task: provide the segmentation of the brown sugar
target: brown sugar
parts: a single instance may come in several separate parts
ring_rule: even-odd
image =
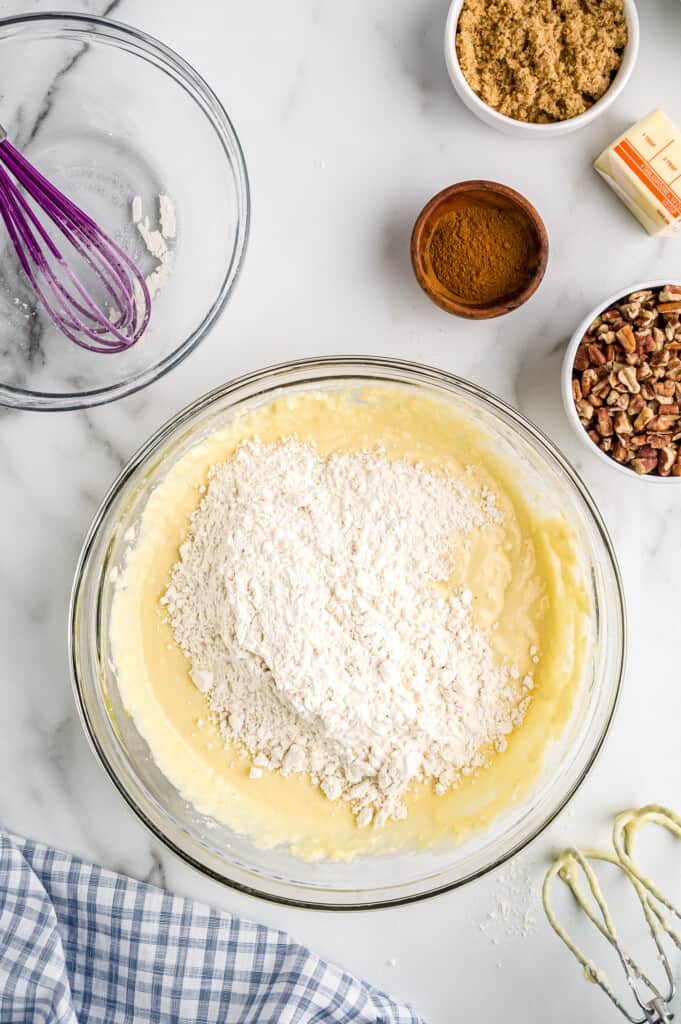
[[[456,45],[460,66],[469,85],[485,103],[500,113],[517,120],[535,123],[559,122],[582,113],[605,94],[619,69],[628,36],[623,0],[465,0],[457,26]]]
[[[536,244],[525,218],[519,211],[472,202],[447,213],[437,222],[429,243],[429,258],[433,274],[447,291],[466,303],[479,304],[513,295],[527,282],[537,262]]]

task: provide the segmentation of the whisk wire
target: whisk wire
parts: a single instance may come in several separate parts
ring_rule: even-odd
[[[143,275],[122,248],[98,227],[95,221],[52,184],[11,145],[0,125],[0,174],[0,212],[21,266],[47,313],[62,333],[82,348],[101,353],[123,352],[139,340],[148,326],[151,310],[151,297]],[[36,211],[40,210],[66,241],[71,249],[90,269],[103,288],[105,304],[98,303],[67,261]]]
[[[48,313],[59,328],[70,340],[89,348],[95,347],[82,341],[79,332],[82,327],[82,320],[77,319],[77,314],[89,320],[88,330],[93,334],[106,329],[98,326],[99,320],[97,308],[65,263],[54,243],[9,177],[0,169],[4,197],[9,200],[2,213],[21,263],[33,287]],[[88,310],[67,290],[52,269],[45,253],[41,250],[34,252],[34,243],[37,235],[41,238],[48,252],[52,255],[65,276],[74,278],[73,284],[76,289],[91,306]],[[95,351],[111,351],[115,345],[118,352],[127,347],[124,339],[108,342],[106,348],[97,346]],[[47,290],[42,286],[43,279],[48,284]],[[110,334],[118,330],[115,323]]]
[[[97,253],[100,248],[105,249],[106,236],[100,237],[101,233],[92,219],[82,211],[79,211],[69,199],[49,184],[45,178],[30,165],[23,171],[15,158],[15,153],[7,143],[9,162],[18,180],[26,187],[31,187],[33,197],[61,229],[67,239],[85,260],[90,260],[94,254],[86,252],[80,241],[72,233],[72,228],[94,246]],[[120,264],[120,257],[127,258],[121,251],[113,253],[114,258],[110,261],[106,268],[116,277],[124,291],[132,296],[129,280]],[[43,232],[43,236],[55,257],[60,256],[48,234]],[[95,267],[103,283],[110,289],[106,274],[102,274],[99,268]],[[54,203],[50,193],[59,196],[63,209]],[[116,294],[111,290],[112,298]],[[71,220],[65,214],[70,214]]]
[[[119,303],[124,308],[119,319],[136,327],[137,313],[134,297],[134,288],[120,263],[121,257],[139,274],[127,256],[109,239],[101,233],[90,217],[77,209],[70,200],[57,190],[52,190],[61,199],[66,210],[73,213],[74,218],[70,220],[52,200],[46,189],[50,187],[42,175],[28,165],[27,173],[22,175],[21,180],[26,184],[33,182],[35,189],[32,194],[37,203],[54,221],[72,246],[95,271],[105,287],[112,301]],[[21,205],[53,255],[84,299],[88,303],[89,309],[77,306],[80,313],[91,317],[94,323],[101,324],[102,319],[99,309],[63,259],[56,246],[18,190],[14,188],[15,198]],[[113,321],[106,319],[100,330],[110,331]],[[108,275],[113,275],[120,288],[120,292],[110,283]],[[82,235],[91,248],[83,245],[77,235]],[[128,342],[122,334],[117,340],[123,345]],[[107,253],[107,244],[114,249],[112,254]],[[71,302],[77,302],[72,296],[68,296]],[[125,297],[126,302],[121,302],[121,295]],[[16,160],[11,165],[16,168]],[[140,285],[144,283],[140,275]]]

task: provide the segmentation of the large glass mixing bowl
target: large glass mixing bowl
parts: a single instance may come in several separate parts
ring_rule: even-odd
[[[573,469],[545,436],[509,406],[476,386],[438,370],[393,360],[352,357],[301,361],[255,372],[218,388],[175,416],[134,455],[103,501],[86,538],[75,578],[71,614],[71,662],[76,699],[92,746],[116,788],[144,823],[177,854],[213,878],[254,894],[295,905],[345,909],[400,904],[451,889],[496,867],[541,833],[577,790],[595,759],[611,723],[621,683],[625,644],[625,616],[621,583],[609,538],[593,501]],[[243,411],[298,390],[348,389],[358,395],[366,385],[398,385],[447,401],[479,427],[497,454],[513,461],[526,494],[548,511],[564,516],[579,538],[592,608],[590,647],[570,720],[559,738],[549,745],[540,774],[525,796],[499,816],[489,829],[458,844],[355,859],[349,863],[301,861],[282,848],[260,849],[247,837],[196,811],[161,773],[121,700],[109,648],[109,618],[113,588],[112,572],[122,567],[127,539],[136,528],[153,487],[191,447]]]
[[[174,51],[137,29],[98,17],[61,14],[37,14],[0,19],[0,120],[13,144],[45,175],[98,222],[149,275],[158,266],[132,221],[131,202],[138,195],[152,229],[159,225],[158,195],[164,192],[174,204],[177,226],[171,274],[153,301],[151,323],[143,338],[124,353],[98,354],[78,348],[58,331],[37,301],[16,258],[6,230],[0,221],[0,405],[47,411],[88,407],[117,399],[141,389],[180,363],[204,338],[226,305],[242,264],[248,232],[250,203],[247,173],[239,141],[223,105],[200,75]]]

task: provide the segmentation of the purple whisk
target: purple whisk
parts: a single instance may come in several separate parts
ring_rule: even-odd
[[[81,347],[95,352],[110,353],[125,351],[140,339],[148,324],[151,310],[151,297],[143,275],[128,256],[94,221],[37,171],[10,143],[4,130],[0,124],[0,212],[20,263],[40,301],[54,323],[65,336]],[[103,287],[105,296],[104,305],[98,304],[64,257],[38,215],[39,209],[58,230],[71,248],[94,272]]]

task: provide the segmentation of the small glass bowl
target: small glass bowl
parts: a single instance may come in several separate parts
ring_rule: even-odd
[[[625,615],[621,583],[611,544],[595,505],[574,471],[546,437],[514,410],[478,387],[439,370],[389,359],[348,357],[300,361],[252,373],[212,391],[176,415],[136,453],[106,495],[87,535],[75,575],[70,616],[70,658],[75,697],[87,736],[114,785],[142,821],[179,856],[213,878],[254,895],[293,905],[331,909],[360,909],[406,903],[452,889],[497,867],[542,832],[581,785],[601,746],[613,716],[621,684],[625,645]],[[562,515],[577,533],[583,552],[585,579],[593,609],[589,654],[572,715],[560,738],[549,746],[540,775],[526,795],[495,820],[490,830],[472,836],[461,844],[375,856],[358,856],[349,863],[324,861],[312,863],[295,858],[286,848],[259,849],[249,838],[198,812],[161,772],[121,700],[109,647],[109,617],[115,577],[123,566],[128,540],[138,525],[151,492],[177,460],[209,434],[226,426],[236,414],[300,390],[349,391],[360,401],[363,388],[395,385],[449,402],[488,435],[495,452],[512,460],[519,477],[548,514]]]
[[[87,407],[115,400],[143,388],[177,365],[200,343],[223,310],[239,272],[247,240],[250,204],[247,172],[237,135],[220,101],[193,68],[169,48],[136,29],[92,16],[49,14],[0,19],[0,119],[15,147],[116,239],[148,275],[156,266],[132,222],[131,202],[138,194],[152,227],[158,226],[158,194],[167,193],[176,208],[177,234],[171,274],[153,303],[151,325],[143,338],[126,353],[96,354],[81,349],[61,335],[39,306],[15,258],[10,242],[0,222],[0,404],[35,410],[61,410]]]

